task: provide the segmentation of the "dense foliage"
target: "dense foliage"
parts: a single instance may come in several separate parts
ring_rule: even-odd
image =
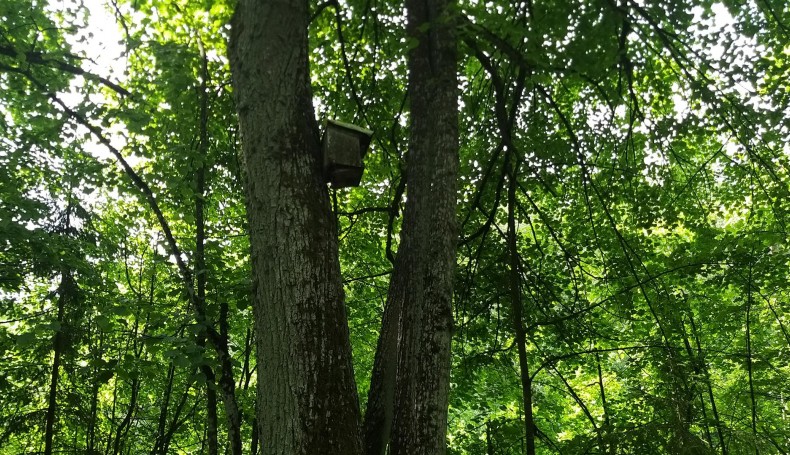
[[[535,454],[786,453],[790,450],[790,258],[786,228],[790,193],[790,5],[780,0],[643,2],[636,0],[460,1],[457,16],[461,67],[461,178],[458,197],[459,242],[448,450],[454,454],[521,454],[534,442]],[[237,126],[225,49],[232,3],[140,0],[128,2],[0,0],[0,453],[210,453],[229,444],[225,407],[217,405],[217,391],[230,379],[241,416],[241,438],[246,451],[258,444],[253,435],[255,381],[246,218],[242,198]],[[387,0],[311,1],[311,66],[317,116],[356,123],[376,131],[361,187],[333,191],[358,389],[365,398],[408,186],[404,161],[409,121],[405,55],[409,47],[401,3]],[[112,39],[100,36],[97,24],[114,18]],[[122,54],[110,67],[106,57],[115,48]]]

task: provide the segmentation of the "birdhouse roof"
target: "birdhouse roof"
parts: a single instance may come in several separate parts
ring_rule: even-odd
[[[373,131],[356,125],[332,119],[327,119],[327,130],[331,127],[337,127],[351,131],[357,134],[360,139],[360,147],[362,158],[366,153],[370,144]]]

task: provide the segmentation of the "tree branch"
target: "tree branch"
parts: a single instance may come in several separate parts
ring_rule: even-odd
[[[128,90],[104,77],[93,74],[69,63],[48,58],[45,54],[41,52],[31,51],[23,52],[9,46],[0,46],[0,55],[5,55],[13,58],[17,58],[24,56],[26,62],[27,62],[61,70],[71,74],[83,76],[90,80],[97,81],[123,96],[130,97],[132,96]]]

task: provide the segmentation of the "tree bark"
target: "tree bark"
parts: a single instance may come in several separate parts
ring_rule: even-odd
[[[452,298],[457,232],[455,212],[458,170],[458,129],[457,54],[450,0],[405,0],[408,13],[407,33],[418,42],[408,55],[409,89],[411,108],[410,142],[407,160],[408,178],[408,195],[405,209],[398,264],[407,274],[403,298],[394,396],[395,400],[390,453],[396,455],[442,454],[446,452],[446,435],[452,327]]]
[[[235,381],[233,375],[233,368],[229,346],[228,315],[228,307],[227,302],[220,302],[220,344],[217,348],[220,354],[220,374],[218,385],[226,416],[229,446],[231,455],[242,455],[243,449],[241,438],[241,415],[236,398],[236,392]]]
[[[406,291],[408,287],[408,279],[409,269],[399,264],[408,263],[406,256],[411,249],[408,245],[408,236],[402,235],[403,239],[400,245],[391,278],[376,351],[363,427],[363,436],[365,455],[385,455],[390,438],[394,413],[394,395],[398,353],[398,339],[402,309]]]
[[[258,429],[263,452],[268,455],[315,454],[361,454],[359,407],[351,360],[351,352],[338,255],[335,223],[321,169],[318,127],[314,116],[309,80],[307,26],[310,18],[307,0],[252,1],[242,0],[238,5],[232,23],[230,59],[242,140],[253,273],[255,330],[257,349]]]

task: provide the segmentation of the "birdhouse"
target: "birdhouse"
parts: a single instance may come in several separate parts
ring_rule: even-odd
[[[334,120],[327,120],[322,141],[323,164],[325,179],[335,188],[341,188],[355,186],[359,186],[364,169],[363,160],[371,141],[372,131],[364,128]]]

